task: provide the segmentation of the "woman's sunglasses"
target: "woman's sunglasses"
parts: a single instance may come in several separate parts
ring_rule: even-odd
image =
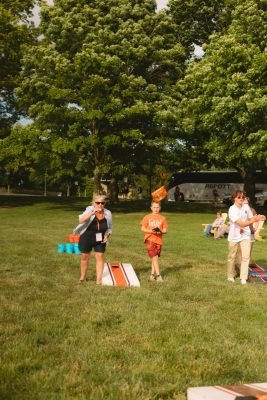
[[[99,205],[100,204],[104,205],[106,203],[104,202],[97,202],[96,200],[95,204]]]
[[[247,197],[243,196],[237,196],[237,199],[245,199]]]

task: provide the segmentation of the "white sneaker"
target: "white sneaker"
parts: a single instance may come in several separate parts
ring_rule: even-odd
[[[241,284],[244,284],[242,285],[247,284],[247,281],[245,279],[241,279]]]
[[[228,282],[234,283],[235,282],[234,278],[228,278],[228,280],[227,278]]]

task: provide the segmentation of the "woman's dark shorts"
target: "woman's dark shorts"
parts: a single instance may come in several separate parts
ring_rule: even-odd
[[[79,249],[81,252],[82,253],[90,253],[93,248],[95,252],[98,253],[105,253],[106,247],[106,243],[98,242],[93,242],[90,239],[89,235],[86,234],[86,231],[85,233],[81,235],[79,242]]]

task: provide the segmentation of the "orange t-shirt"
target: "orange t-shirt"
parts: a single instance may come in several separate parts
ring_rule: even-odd
[[[152,214],[147,215],[142,219],[141,224],[144,228],[152,229],[158,227],[161,231],[163,228],[167,228],[167,223],[166,218],[159,214],[154,214],[150,213]],[[146,233],[145,234],[144,241],[149,240],[152,242],[162,245],[163,241],[162,238],[162,234]]]

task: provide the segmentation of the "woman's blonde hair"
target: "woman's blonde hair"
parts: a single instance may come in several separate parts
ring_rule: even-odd
[[[97,202],[105,202],[106,198],[104,195],[97,194],[93,196],[93,198],[92,203]]]

